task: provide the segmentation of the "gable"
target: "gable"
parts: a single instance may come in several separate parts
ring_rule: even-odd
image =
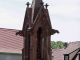
[[[48,28],[46,29],[51,29],[51,25],[49,17],[49,15],[47,15],[48,13],[47,9],[44,9],[44,7],[42,7],[39,12],[37,16],[33,25],[33,28],[39,25],[45,25],[43,26]]]
[[[79,50],[78,48],[77,50],[70,54],[69,56],[69,60],[72,60],[75,55],[76,55]]]

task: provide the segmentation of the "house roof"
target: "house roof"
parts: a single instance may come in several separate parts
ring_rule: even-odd
[[[64,60],[64,55],[63,57],[64,51],[64,49],[52,49],[52,56],[55,57],[51,60]]]
[[[71,44],[66,48],[65,53],[65,54],[69,54],[76,50],[80,48],[80,41],[75,41],[77,42],[71,42]]]
[[[20,30],[8,29],[4,28],[0,28],[0,52],[11,53],[20,53],[21,55],[22,51],[21,51],[23,47],[23,37],[16,35],[18,36],[15,35],[17,31],[18,31]]]
[[[77,42],[71,42],[71,44],[65,49],[52,49],[52,53],[53,51],[52,56],[54,56],[53,60],[64,60],[64,55],[62,54],[69,54],[73,52],[78,49],[79,49],[80,45],[80,41],[75,41]],[[77,56],[76,60],[79,58]]]

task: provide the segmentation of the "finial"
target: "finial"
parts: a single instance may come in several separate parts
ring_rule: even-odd
[[[30,3],[28,1],[26,5],[27,5],[27,8],[29,8]]]
[[[45,6],[47,10],[47,7],[50,6],[46,3],[46,5]]]
[[[42,2],[40,2],[41,6],[43,6],[44,2],[40,1]]]

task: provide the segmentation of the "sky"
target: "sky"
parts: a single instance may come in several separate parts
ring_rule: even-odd
[[[55,34],[51,36],[51,40],[54,41],[58,41],[69,42],[80,41],[80,0],[43,0],[45,5],[47,2],[49,5],[48,9],[49,11],[50,18],[53,30],[54,29],[60,30],[59,31],[60,33],[59,34]],[[25,13],[25,11],[27,6],[25,4],[28,2],[30,2],[31,5],[32,1],[33,0],[0,0],[0,28],[16,29],[20,30],[22,29]]]

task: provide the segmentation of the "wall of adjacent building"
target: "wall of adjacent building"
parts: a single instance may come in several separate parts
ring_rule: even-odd
[[[73,60],[72,59],[79,50],[79,49],[75,51],[69,55],[69,60]]]
[[[79,60],[79,55],[78,55],[75,60]]]
[[[12,54],[4,53],[0,53],[0,60],[22,60],[22,55],[20,54]]]

